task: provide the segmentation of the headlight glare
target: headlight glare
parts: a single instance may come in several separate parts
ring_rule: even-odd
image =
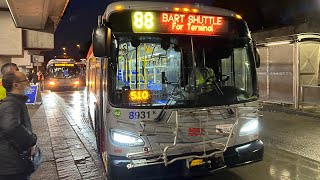
[[[123,131],[114,129],[111,129],[111,138],[113,143],[120,146],[143,146],[145,144],[143,140],[138,136],[132,134],[128,132]]]
[[[257,119],[252,119],[254,120],[251,120],[245,123],[241,128],[239,134],[240,136],[244,136],[258,132],[259,127],[259,123]]]

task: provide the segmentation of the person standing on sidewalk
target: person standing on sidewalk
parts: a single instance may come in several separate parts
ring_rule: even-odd
[[[27,163],[23,160],[21,156],[22,152],[28,151],[28,156],[32,156],[35,155],[35,151],[37,139],[36,135],[32,133],[32,127],[27,107],[25,103],[27,100],[27,96],[24,95],[25,91],[29,89],[30,84],[26,76],[22,72],[16,71],[5,73],[2,81],[3,85],[7,92],[6,97],[0,104],[0,174],[0,180],[26,180],[30,179],[31,172],[29,167]]]
[[[3,77],[6,73],[13,71],[19,71],[19,70],[16,64],[14,63],[8,63],[4,64],[1,68],[1,73]],[[6,91],[2,84],[2,78],[0,78],[0,100],[4,99],[6,96]]]

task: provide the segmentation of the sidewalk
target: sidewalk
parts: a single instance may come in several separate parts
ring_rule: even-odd
[[[73,119],[66,112],[64,107],[59,104],[55,98],[48,93],[44,92],[42,95],[42,103],[37,110],[31,107],[29,108],[31,112],[35,111],[31,119],[33,126],[34,133],[36,133],[38,137],[38,142],[43,154],[43,162],[39,169],[32,175],[32,180],[47,180],[68,179],[72,180],[79,179],[105,179],[101,170],[102,165],[94,149],[86,139],[84,138],[76,127],[72,126]]]
[[[283,104],[283,105],[278,104],[261,102],[262,108],[261,110],[264,111],[278,112],[282,112],[290,114],[294,114],[304,116],[312,117],[320,119],[320,105],[304,105],[303,109],[294,109],[292,106],[292,105]]]

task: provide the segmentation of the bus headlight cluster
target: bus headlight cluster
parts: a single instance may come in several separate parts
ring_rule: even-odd
[[[259,123],[257,119],[252,119],[254,120],[251,120],[245,123],[241,128],[239,134],[241,136],[245,136],[250,134],[257,133],[259,128]]]
[[[75,81],[74,84],[75,85],[79,85],[79,81]]]
[[[121,146],[143,146],[145,144],[143,140],[138,136],[132,134],[128,132],[123,131],[114,129],[111,129],[110,131],[111,135],[111,139],[114,144]]]
[[[54,84],[55,86],[55,82],[54,81],[50,81],[49,84],[53,86]]]

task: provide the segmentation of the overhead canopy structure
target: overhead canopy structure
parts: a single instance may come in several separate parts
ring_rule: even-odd
[[[28,68],[33,68],[33,65],[42,66],[38,61],[34,62],[35,57],[44,57],[40,56],[42,52],[54,49],[54,33],[67,7],[69,0],[0,0],[0,22],[1,26],[0,33],[0,66],[5,63],[10,62],[16,63],[21,71],[25,71]]]
[[[53,22],[55,30],[60,20],[63,15],[69,0],[27,0],[29,1],[23,0],[0,0],[0,9],[9,9],[11,13],[14,23],[17,28],[29,29],[40,30],[45,29],[47,23]]]

